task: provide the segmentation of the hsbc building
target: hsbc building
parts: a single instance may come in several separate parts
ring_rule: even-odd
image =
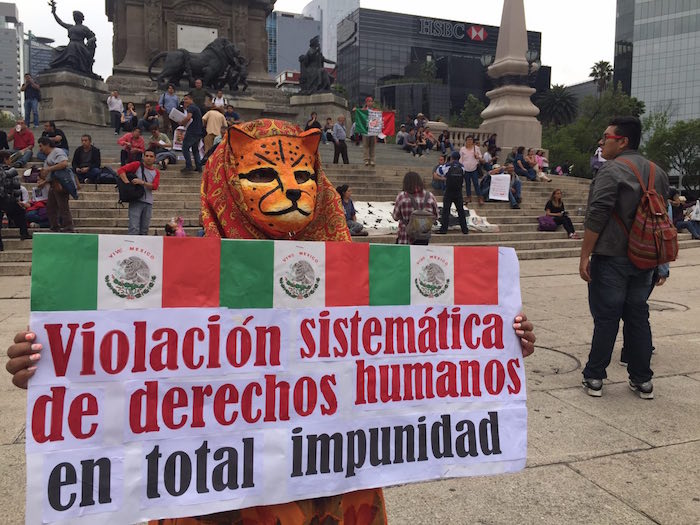
[[[492,86],[481,63],[482,54],[495,56],[499,28],[465,21],[444,20],[361,8],[356,10],[338,24],[337,31],[338,48],[337,81],[346,89],[350,104],[360,104],[366,96],[372,96],[398,111],[398,117],[402,119],[407,115],[422,112],[433,119],[440,115],[446,120],[450,115],[459,113],[467,96],[472,94],[486,101],[485,94]],[[533,81],[538,91],[549,89],[550,69],[542,66]],[[527,32],[529,49],[541,51],[541,32]],[[425,61],[434,62],[435,78],[433,82],[425,82]]]

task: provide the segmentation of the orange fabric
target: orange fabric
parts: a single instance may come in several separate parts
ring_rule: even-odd
[[[240,158],[236,158],[229,141],[239,141],[235,134],[241,131],[254,138],[268,138],[272,136],[300,137],[305,132],[297,126],[283,121],[271,120],[257,120],[237,126],[238,131],[229,131],[206,165],[201,191],[203,225],[207,237],[258,239],[269,238],[250,220],[242,194],[237,168]],[[153,520],[150,525],[384,525],[387,521],[382,489],[368,489],[340,495],[296,501],[277,505],[260,506],[197,517]],[[351,241],[340,197],[323,172],[316,145],[314,156],[314,166],[317,176],[317,192],[313,219],[303,230],[290,237],[297,240],[320,241]],[[245,151],[254,151],[247,147]]]

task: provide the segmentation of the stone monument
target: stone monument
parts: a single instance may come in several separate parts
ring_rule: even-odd
[[[57,48],[49,68],[37,77],[42,89],[42,117],[46,120],[62,122],[70,121],[82,123],[102,125],[107,121],[107,111],[105,105],[107,86],[92,70],[96,45],[96,36],[84,23],[84,15],[79,11],[73,11],[74,25],[65,22],[58,16],[56,1],[51,0],[49,4],[56,22],[67,30],[69,41],[67,45]]]
[[[504,147],[523,146],[537,148],[541,147],[542,127],[536,117],[540,110],[530,101],[535,89],[529,87],[528,78],[531,70],[526,57],[528,47],[523,0],[504,0],[504,4],[495,60],[488,70],[489,76],[493,78],[496,88],[486,93],[491,102],[481,115],[484,120],[479,129],[498,134],[499,143]]]

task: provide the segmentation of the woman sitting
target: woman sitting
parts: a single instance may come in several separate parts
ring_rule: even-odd
[[[545,209],[546,215],[552,217],[554,221],[557,225],[563,225],[566,231],[571,239],[579,239],[580,237],[575,231],[573,224],[566,211],[562,198],[562,192],[559,188],[553,191],[549,200],[546,204]]]
[[[138,121],[138,116],[133,102],[128,102],[126,108],[123,113],[121,120],[123,130],[128,132],[132,131],[137,127]]]
[[[517,175],[526,177],[528,180],[535,181],[537,178],[536,173],[534,169],[530,163],[528,163],[525,157],[525,147],[520,145],[517,150],[514,160],[515,171]]]
[[[534,149],[530,148],[527,152],[525,159],[530,166],[532,166],[535,171],[536,175],[536,179],[539,181],[551,182],[551,179],[545,175],[542,171],[536,155]]]
[[[450,134],[448,130],[443,130],[440,134],[438,138],[438,146],[442,154],[445,155],[446,153],[446,149],[449,148],[452,153],[454,149],[450,139]]]
[[[396,244],[410,244],[406,228],[409,222],[412,212],[416,209],[425,209],[432,212],[435,221],[438,217],[438,205],[432,193],[424,190],[423,180],[416,172],[407,172],[404,177],[403,182],[403,191],[397,196],[392,216],[399,223]],[[423,242],[419,244],[427,244],[427,242]]]

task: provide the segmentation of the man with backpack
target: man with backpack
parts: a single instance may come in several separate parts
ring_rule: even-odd
[[[456,208],[462,233],[466,235],[469,233],[466,221],[466,217],[463,204],[462,191],[462,185],[464,178],[465,171],[460,161],[460,154],[457,152],[451,152],[451,162],[438,168],[439,173],[445,177],[445,190],[443,198],[443,203],[441,221],[441,228],[436,232],[439,234],[446,234],[449,226],[450,213],[453,202]]]
[[[158,190],[160,174],[155,165],[156,156],[153,149],[147,149],[144,154],[142,162],[136,161],[121,167],[117,172],[120,179],[118,183],[120,202],[129,202],[129,218],[128,235],[147,235],[152,215],[153,197],[153,191]]]
[[[648,300],[655,266],[674,260],[677,252],[677,235],[666,213],[665,197],[669,190],[668,176],[662,169],[645,159],[638,151],[642,127],[637,117],[620,117],[612,120],[601,140],[602,154],[606,161],[591,184],[585,221],[585,230],[580,260],[580,276],[588,283],[590,308],[594,321],[594,331],[588,361],[583,371],[583,385],[588,395],[601,397],[603,379],[607,377],[606,369],[610,362],[621,319],[625,322],[624,346],[628,351],[629,387],[643,399],[653,399],[652,371],[650,367],[652,348]]]

